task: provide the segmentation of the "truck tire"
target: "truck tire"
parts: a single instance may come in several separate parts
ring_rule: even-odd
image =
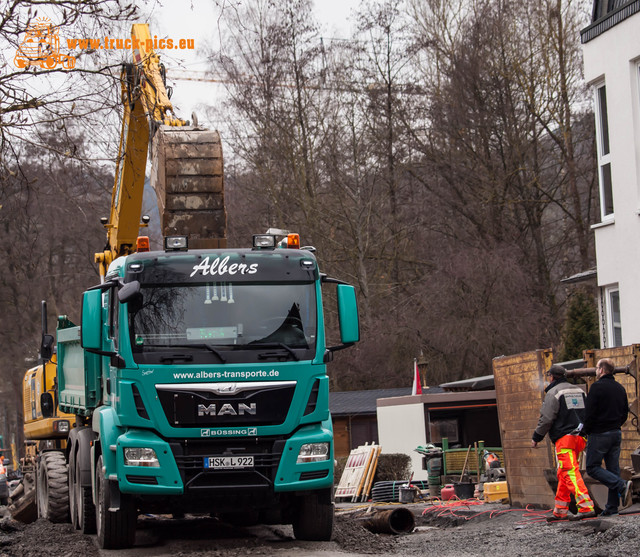
[[[104,476],[102,454],[96,464],[95,478],[96,492],[96,525],[98,542],[100,549],[122,549],[132,547],[134,543],[137,518],[137,510],[132,497],[127,494],[120,494],[120,508],[116,511],[110,511],[110,491],[109,480]]]
[[[76,528],[80,530],[83,534],[96,534],[96,510],[92,498],[91,486],[82,486],[80,478],[80,463],[76,458],[74,468],[74,480],[73,493],[70,488],[71,497],[76,501]]]
[[[70,517],[69,506],[68,475],[66,458],[62,452],[56,451],[49,451],[42,454],[37,468],[36,495],[38,518],[43,518],[55,523],[69,522]]]
[[[334,504],[331,498],[331,489],[327,490],[320,490],[303,495],[298,497],[298,501],[292,524],[295,538],[299,540],[322,541],[329,541],[332,537],[334,514]]]

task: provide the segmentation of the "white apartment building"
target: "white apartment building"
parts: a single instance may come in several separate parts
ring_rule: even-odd
[[[640,224],[640,0],[593,0],[592,24],[581,31],[583,49],[585,78],[593,91],[596,120],[596,131],[601,215],[599,223],[594,225],[598,286],[600,290],[599,304],[601,347],[609,347],[640,343]]]

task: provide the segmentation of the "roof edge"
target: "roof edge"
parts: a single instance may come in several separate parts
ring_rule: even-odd
[[[594,39],[611,28],[640,11],[640,0],[635,0],[632,2],[624,5],[606,14],[606,15],[580,31],[581,39],[581,43],[584,44]]]

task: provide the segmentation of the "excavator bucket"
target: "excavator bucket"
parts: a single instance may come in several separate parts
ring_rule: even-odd
[[[187,235],[190,249],[213,249],[226,247],[226,214],[224,200],[222,147],[219,132],[192,127],[180,127],[160,126],[153,137],[151,150],[152,162],[151,184],[156,193],[162,222],[163,236]]]
[[[37,520],[37,510],[34,471],[26,472],[17,488],[11,494],[11,504],[9,507],[9,511],[13,519],[25,523],[30,523]]]

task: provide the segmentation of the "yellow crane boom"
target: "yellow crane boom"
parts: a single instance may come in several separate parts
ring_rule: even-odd
[[[132,29],[133,63],[123,64],[121,76],[122,98],[124,110],[118,156],[109,219],[102,220],[108,234],[105,249],[94,256],[103,278],[106,274],[109,264],[117,257],[135,252],[140,228],[147,226],[147,222],[140,222],[147,160],[150,144],[153,155],[151,182],[157,195],[165,235],[178,234],[188,235],[195,243],[194,247],[224,247],[226,234],[226,214],[224,209],[222,151],[218,132],[199,128],[175,116],[166,85],[164,67],[154,49],[148,24],[133,24]]]

